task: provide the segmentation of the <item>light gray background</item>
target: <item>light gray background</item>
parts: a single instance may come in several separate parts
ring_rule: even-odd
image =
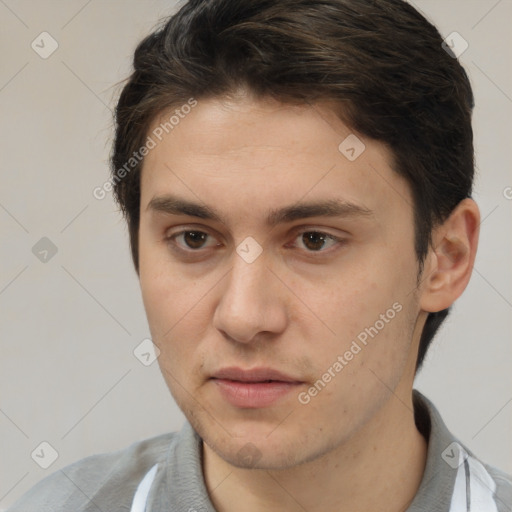
[[[130,261],[126,229],[110,195],[99,202],[91,193],[108,179],[107,160],[112,136],[110,111],[119,88],[113,86],[129,73],[132,53],[138,41],[175,5],[173,1],[100,0],[46,1],[0,0],[0,109],[1,170],[0,197],[1,256],[0,279],[0,508],[5,508],[44,476],[82,457],[99,452],[123,448],[136,440],[179,428],[183,420],[164,383],[156,363],[146,368],[133,355],[134,348],[149,334],[135,272]],[[435,22],[444,37],[457,30],[470,45],[461,58],[473,84],[476,100],[474,121],[478,174],[475,196],[482,211],[481,242],[472,281],[432,348],[415,386],[436,402],[450,429],[485,461],[512,472],[511,440],[512,414],[511,363],[512,359],[511,200],[505,197],[512,186],[510,146],[512,141],[511,0],[417,0],[413,3]],[[60,455],[49,469],[43,470],[31,459],[31,452],[43,441],[49,442]],[[60,46],[48,59],[41,59],[30,44],[42,31],[48,31]],[[43,237],[48,237],[59,250],[46,264],[35,257],[31,248]]]

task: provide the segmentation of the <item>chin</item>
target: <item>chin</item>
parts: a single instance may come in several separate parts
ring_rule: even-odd
[[[288,469],[295,466],[305,461],[298,452],[296,447],[289,445],[283,446],[281,442],[279,446],[267,442],[265,446],[249,442],[231,441],[229,444],[210,446],[213,451],[231,465],[243,469],[278,470]]]
[[[253,424],[236,426],[226,425],[226,431],[219,425],[203,424],[195,425],[191,422],[193,427],[210,449],[232,466],[244,469],[279,470],[288,469],[316,459],[328,451],[329,447],[318,446],[310,442],[311,436],[306,433],[294,432],[282,425],[277,427],[275,423]],[[325,445],[325,439],[322,438]]]

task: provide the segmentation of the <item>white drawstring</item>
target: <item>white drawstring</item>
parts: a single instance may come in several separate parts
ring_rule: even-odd
[[[453,492],[449,512],[498,512],[495,501],[493,497],[496,489],[496,484],[482,464],[477,460],[469,455],[459,443],[455,443],[459,458],[459,463]]]
[[[150,489],[156,474],[158,468],[158,464],[155,464],[146,474],[138,486],[132,503],[131,512],[146,512],[146,507],[147,501]]]

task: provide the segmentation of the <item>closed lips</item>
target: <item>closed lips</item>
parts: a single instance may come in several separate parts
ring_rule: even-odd
[[[216,372],[212,376],[212,378],[217,379],[230,380],[234,381],[252,383],[279,382],[300,383],[301,381],[280,371],[269,368],[262,368],[244,369],[237,367],[230,367],[228,368],[224,368]]]

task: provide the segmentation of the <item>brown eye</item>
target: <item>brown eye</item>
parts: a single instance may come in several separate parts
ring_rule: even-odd
[[[205,232],[196,230],[183,230],[165,238],[169,245],[171,244],[183,251],[187,251],[192,252],[196,251],[217,245],[214,238]]]
[[[208,234],[198,231],[187,231],[182,233],[184,241],[188,248],[195,249],[200,249],[206,241]]]
[[[315,232],[307,232],[302,235],[302,239],[306,247],[310,250],[314,250],[314,251],[322,249],[322,248],[325,243],[326,238],[323,234]]]
[[[322,250],[336,244],[339,240],[335,237],[331,235],[317,231],[306,231],[299,235],[302,245],[310,252],[323,252]]]

